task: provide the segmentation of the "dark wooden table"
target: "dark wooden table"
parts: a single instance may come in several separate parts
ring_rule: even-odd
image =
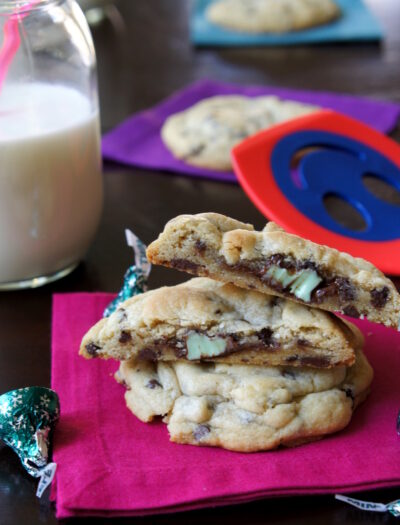
[[[156,103],[176,90],[195,80],[207,78],[244,83],[254,83],[337,91],[400,101],[400,0],[368,0],[369,4],[384,26],[387,36],[382,44],[317,45],[312,47],[200,50],[193,49],[188,41],[188,19],[189,4],[188,0],[122,0],[115,3],[120,11],[112,13],[114,24],[109,20],[93,29],[98,58],[98,68],[103,129],[109,129],[134,112]],[[153,240],[166,221],[177,214],[216,211],[262,226],[265,221],[238,186],[110,165],[105,165],[105,207],[99,231],[86,259],[73,274],[61,281],[37,290],[0,294],[0,393],[23,386],[50,384],[50,337],[51,297],[53,292],[88,291],[117,291],[124,271],[130,263],[130,253],[125,246],[123,231],[128,225],[146,242]],[[325,496],[271,499],[250,504],[155,517],[114,520],[112,522],[153,523],[238,523],[242,524],[281,523],[285,524],[394,523],[395,519],[387,515],[363,513]],[[34,496],[37,482],[27,475],[10,449],[0,446],[0,524],[5,525],[55,523],[54,510],[46,498],[39,500]],[[153,287],[180,282],[185,275],[155,267],[149,284]],[[400,496],[400,488],[361,494],[364,499],[386,502]],[[90,523],[104,522],[98,519],[85,519]]]

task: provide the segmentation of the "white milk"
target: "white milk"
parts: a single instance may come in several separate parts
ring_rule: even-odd
[[[92,113],[89,100],[74,90],[65,87],[36,83],[23,86],[7,84],[0,93],[0,284],[48,275],[66,268],[82,259],[97,228],[102,208],[102,193],[99,116]]]

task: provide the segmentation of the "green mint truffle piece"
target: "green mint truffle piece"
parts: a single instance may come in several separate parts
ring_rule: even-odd
[[[200,359],[206,357],[212,357],[217,356],[224,353],[227,344],[225,339],[218,337],[210,338],[202,334],[194,332],[188,336],[187,341],[187,350],[188,348],[187,356],[189,360],[195,360]]]
[[[304,270],[300,272],[297,278],[290,287],[290,291],[298,298],[308,303],[311,299],[311,293],[318,285],[322,280],[315,271],[311,270]]]
[[[291,273],[286,269],[273,265],[267,270],[267,275],[283,285],[284,290],[290,285],[290,291],[298,298],[306,302],[309,302],[311,298],[311,293],[322,280],[322,278],[313,270],[302,270]]]
[[[275,266],[271,266],[267,272],[267,275],[272,278],[281,283],[284,288],[290,285],[297,277],[299,273],[289,273],[287,269]]]

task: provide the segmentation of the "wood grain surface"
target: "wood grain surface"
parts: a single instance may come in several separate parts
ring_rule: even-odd
[[[400,102],[400,0],[368,0],[368,4],[381,21],[387,36],[382,43],[349,44],[283,48],[215,49],[193,49],[188,40],[189,0],[119,0],[109,10],[109,18],[92,30],[97,51],[102,123],[104,132],[134,112],[151,106],[190,82],[204,78],[243,83],[250,83],[344,92]],[[101,225],[85,261],[68,278],[37,290],[0,293],[0,393],[23,386],[50,384],[51,297],[54,292],[87,291],[116,291],[120,287],[122,275],[131,262],[131,252],[125,247],[124,228],[129,227],[147,243],[154,239],[167,220],[178,214],[216,211],[262,227],[265,220],[237,185],[188,178],[107,164],[104,169],[105,205]],[[368,514],[346,506],[329,496],[270,499],[249,504],[170,515],[143,518],[112,520],[112,523],[169,524],[279,524],[395,523],[394,518],[381,514]],[[37,482],[28,476],[11,450],[0,444],[0,525],[55,524],[54,509],[46,497],[38,501],[34,495]],[[150,287],[177,283],[185,279],[184,274],[160,268],[153,268]],[[363,498],[387,503],[400,495],[400,489],[361,494]],[[107,523],[97,519],[75,519],[73,523]],[[398,129],[393,136],[400,138]]]

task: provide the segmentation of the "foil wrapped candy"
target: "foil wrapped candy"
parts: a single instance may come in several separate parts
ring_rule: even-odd
[[[151,265],[148,261],[146,255],[146,246],[134,233],[129,230],[125,230],[127,245],[133,248],[135,260],[135,264],[129,267],[124,276],[122,287],[116,298],[108,305],[103,314],[103,317],[107,317],[116,310],[120,303],[121,303],[129,298],[147,291],[147,282],[151,269]]]
[[[28,387],[8,392],[0,396],[0,439],[14,450],[29,474],[40,479],[36,495],[40,498],[44,491],[50,484],[55,474],[57,465],[53,463],[48,463],[49,451],[53,431],[59,418],[60,408],[58,395],[53,390],[43,387]],[[146,246],[130,230],[125,230],[127,244],[134,249],[135,264],[129,267],[124,277],[123,286],[117,297],[108,306],[104,312],[104,316],[108,316],[117,308],[120,303],[133,296],[142,293],[147,290],[147,281],[151,270],[151,266],[146,257]]]
[[[58,395],[53,390],[43,387],[27,387],[8,392],[0,396],[0,439],[14,450],[19,457],[24,467],[31,476],[40,478],[37,494],[40,497],[55,475],[56,463],[48,463],[50,441],[52,433],[59,418],[60,408]]]

